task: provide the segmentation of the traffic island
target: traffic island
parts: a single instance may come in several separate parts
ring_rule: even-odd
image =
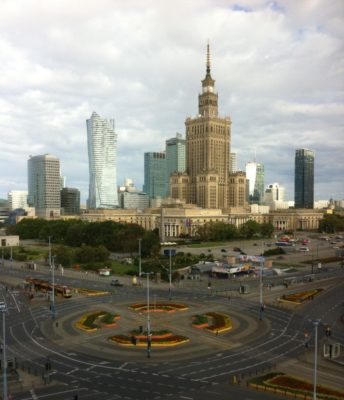
[[[216,312],[209,312],[209,313],[198,315],[193,316],[193,320],[192,327],[199,329],[204,329],[210,332],[217,334],[226,332],[232,329],[232,322],[229,316],[225,314]]]
[[[81,288],[74,288],[74,292],[79,294],[84,295],[88,297],[99,296],[108,295],[109,293],[108,291],[104,291],[96,290]]]
[[[116,335],[109,337],[109,341],[114,342],[122,346],[128,346],[147,347],[148,341],[152,347],[172,347],[180,345],[186,343],[190,341],[190,339],[184,336],[176,335],[169,331],[162,331],[152,332],[150,336],[147,336],[147,332],[140,334],[133,330],[130,335]]]
[[[111,314],[105,311],[98,311],[83,315],[75,324],[76,328],[88,332],[94,332],[101,328],[112,328],[116,326],[116,321],[120,319],[120,316]]]
[[[248,382],[248,386],[255,389],[266,391],[291,397],[309,400],[313,399],[313,383],[291,376],[278,372],[274,373],[270,373],[260,377],[253,378]],[[317,399],[338,400],[344,399],[344,392],[326,387],[321,385],[317,385]]]
[[[163,303],[159,302],[159,303],[150,304],[149,307],[149,312],[170,312],[183,311],[188,309],[188,308],[185,304],[175,303],[169,303],[165,302]],[[148,307],[147,303],[137,303],[130,305],[129,308],[134,311],[146,312],[148,311]]]
[[[313,300],[315,296],[319,295],[323,290],[323,289],[319,288],[321,289],[316,289],[305,291],[287,294],[282,295],[282,297],[278,299],[279,302],[286,303],[291,303],[297,305],[299,305],[303,303],[307,300]]]

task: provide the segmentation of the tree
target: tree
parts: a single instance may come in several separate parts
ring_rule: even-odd
[[[260,226],[260,232],[262,236],[267,238],[271,238],[274,230],[273,225],[270,223],[262,223]]]
[[[344,217],[336,214],[325,214],[323,219],[319,222],[319,231],[321,232],[332,233],[339,232],[344,230]]]
[[[260,223],[259,225],[256,221],[250,220],[249,220],[240,227],[240,234],[244,237],[248,239],[252,238],[255,234],[256,235],[260,233]]]
[[[8,234],[20,235],[21,240],[28,239],[39,239],[39,234],[41,230],[45,225],[49,224],[49,221],[42,219],[38,218],[36,219],[24,219],[15,225],[10,226],[6,228],[7,235]]]

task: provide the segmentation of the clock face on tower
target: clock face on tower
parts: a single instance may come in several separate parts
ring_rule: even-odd
[[[203,89],[203,93],[213,93],[214,89],[212,86],[205,86]]]

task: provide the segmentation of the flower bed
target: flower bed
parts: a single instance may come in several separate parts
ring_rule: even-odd
[[[276,392],[280,391],[292,397],[296,397],[305,398],[305,396],[310,396],[306,398],[311,398],[313,391],[313,384],[310,382],[304,381],[300,379],[280,373],[271,373],[262,377],[254,378],[249,382],[249,386],[259,389]],[[344,392],[319,385],[317,385],[317,399],[335,400],[344,399]]]
[[[209,327],[209,323],[208,316],[203,314],[199,315],[196,315],[192,317],[193,321],[192,326],[195,328],[199,329],[203,329]]]
[[[290,302],[298,304],[302,304],[303,302],[312,298],[317,295],[323,291],[323,289],[313,289],[315,290],[311,290],[294,293],[287,294],[282,296],[283,297],[279,299],[279,301],[286,302]]]
[[[171,333],[167,333],[163,335],[157,335],[153,332],[151,336],[150,342],[152,347],[171,347],[180,345],[189,341],[189,338]],[[109,337],[109,340],[123,346],[130,346],[147,347],[147,335],[128,336],[124,335],[116,335]]]
[[[151,332],[151,337],[156,339],[165,338],[170,336],[173,334],[169,331],[165,330],[160,330],[162,331],[155,331]],[[135,337],[137,339],[146,339],[147,335],[147,331],[141,332],[137,330],[133,330],[132,332],[131,330],[131,336]]]
[[[77,322],[75,325],[77,328],[89,332],[93,332],[102,327],[112,327],[116,326],[115,321],[121,318],[119,315],[113,315],[109,313],[102,311],[97,311],[87,314],[83,315]]]
[[[232,329],[232,323],[229,317],[225,314],[215,312],[211,312],[206,314],[207,316],[211,317],[213,321],[212,325],[206,328],[209,331],[215,333],[224,333],[222,332],[228,331]]]
[[[149,311],[152,312],[171,312],[187,310],[188,308],[186,305],[177,303],[158,303],[154,304],[150,304],[149,307]],[[139,311],[146,312],[148,311],[147,303],[137,303],[130,306],[129,305],[129,309],[131,309],[135,311]]]
[[[198,315],[193,316],[193,322],[192,326],[199,329],[206,329],[213,333],[222,333],[228,331],[232,329],[232,323],[229,317],[225,314],[214,312],[209,312],[209,313]],[[209,324],[209,319],[211,319],[213,323]]]

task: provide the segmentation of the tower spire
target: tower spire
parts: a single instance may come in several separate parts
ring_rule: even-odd
[[[210,69],[211,65],[210,64],[210,49],[209,40],[207,43],[207,52],[206,69],[206,74],[210,76]]]

